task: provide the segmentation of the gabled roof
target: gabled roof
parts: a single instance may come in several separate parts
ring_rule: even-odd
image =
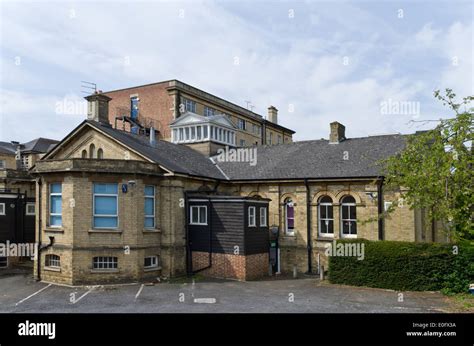
[[[317,179],[346,178],[356,178],[377,177],[383,175],[382,168],[378,162],[391,156],[395,155],[403,149],[406,143],[407,136],[398,134],[348,139],[336,144],[330,144],[328,140],[313,140],[270,146],[257,146],[257,163],[253,166],[246,162],[217,162],[218,166],[230,180],[285,180],[311,178]]]
[[[226,115],[222,114],[218,114],[210,116],[205,116],[199,115],[195,113],[187,111],[182,115],[170,124],[170,128],[186,125],[191,125],[206,124],[210,123],[229,128],[236,130],[237,129],[230,119]]]
[[[211,160],[198,152],[186,146],[178,145],[165,141],[157,140],[154,145],[151,145],[147,137],[116,129],[98,122],[90,120],[85,120],[56,146],[58,149],[65,143],[72,139],[75,134],[85,127],[89,126],[101,132],[152,162],[158,164],[168,171],[193,176],[215,179],[223,179],[225,178],[216,166],[212,162]],[[42,159],[47,159],[54,154],[54,150],[48,154]]]

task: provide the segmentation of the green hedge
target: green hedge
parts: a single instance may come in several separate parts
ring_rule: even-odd
[[[385,241],[370,241],[362,239],[356,240],[340,240],[336,243],[364,243],[364,260],[359,260],[355,257],[347,257],[329,256],[329,279],[331,283],[384,288],[398,290],[441,290],[445,293],[467,292],[470,283],[474,283],[474,247],[472,243],[452,244],[423,243]],[[458,254],[453,254],[453,245],[458,246]]]

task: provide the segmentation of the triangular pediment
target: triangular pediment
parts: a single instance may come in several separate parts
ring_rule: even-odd
[[[235,125],[232,122],[227,115],[221,114],[214,115],[206,117],[195,113],[190,112],[186,112],[173,122],[169,125],[172,127],[176,127],[190,125],[194,125],[211,123],[222,126],[231,128],[236,129]]]

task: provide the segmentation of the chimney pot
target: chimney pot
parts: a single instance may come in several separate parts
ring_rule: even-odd
[[[329,143],[338,143],[346,139],[345,134],[345,126],[340,123],[336,121],[331,123],[330,124],[330,138]]]

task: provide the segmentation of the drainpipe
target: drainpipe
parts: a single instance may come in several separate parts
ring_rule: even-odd
[[[306,188],[306,203],[307,225],[307,249],[308,265],[308,269],[306,274],[312,274],[312,244],[311,223],[311,210],[310,191],[308,181],[307,179],[304,179],[304,183]]]
[[[38,197],[38,235],[37,244],[38,242],[36,254],[37,264],[37,275],[36,280],[39,281],[41,280],[40,273],[41,267],[40,262],[41,264],[40,249],[41,245],[42,225],[42,208],[41,210],[42,204],[42,181],[40,177],[38,180],[38,192],[39,190]]]
[[[384,210],[384,206],[383,185],[384,179],[383,177],[378,181],[377,188],[377,192],[378,214],[378,239],[380,240],[384,240],[384,221],[383,216]]]

